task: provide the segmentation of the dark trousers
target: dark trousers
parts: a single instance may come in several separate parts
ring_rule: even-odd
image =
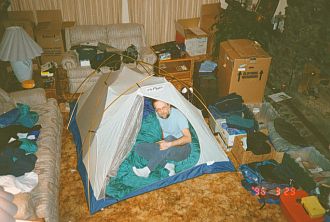
[[[160,145],[157,143],[141,143],[136,146],[136,151],[138,155],[148,160],[148,167],[151,171],[155,170],[157,166],[159,166],[164,167],[167,162],[167,161],[171,160],[176,161],[180,161],[186,159],[189,155],[191,151],[191,148],[190,143],[182,146],[177,146],[164,150],[160,150]],[[169,136],[164,139],[166,141],[172,141],[176,140],[176,138],[172,136]]]

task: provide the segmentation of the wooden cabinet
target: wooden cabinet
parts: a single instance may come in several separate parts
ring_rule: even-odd
[[[40,70],[34,72],[33,78],[35,82],[35,88],[44,88],[46,95],[47,98],[53,98],[57,99],[56,84],[56,70],[52,77],[41,77],[40,72]]]
[[[184,57],[182,58],[166,60],[159,60],[156,65],[157,66],[155,71],[159,76],[163,76],[169,81],[179,90],[180,90],[184,87],[191,87],[193,84],[193,78],[194,62],[193,58],[189,57]]]

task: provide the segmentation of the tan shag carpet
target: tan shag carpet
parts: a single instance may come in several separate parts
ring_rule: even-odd
[[[237,222],[242,221],[286,221],[280,209],[279,205],[266,205],[263,209],[259,209],[261,206],[255,197],[250,195],[240,184],[241,178],[239,172],[229,172],[205,175],[160,189],[131,198],[105,208],[105,209],[94,214],[90,215],[84,193],[80,176],[76,168],[77,158],[76,160],[75,146],[70,132],[65,127],[62,142],[60,193],[60,222],[83,222],[88,221],[92,222],[117,221],[153,221],[151,222],[165,221],[233,221]],[[66,126],[67,118],[67,114],[64,114],[64,125]]]

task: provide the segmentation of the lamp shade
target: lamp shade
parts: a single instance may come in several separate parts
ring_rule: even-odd
[[[16,26],[10,26],[12,27],[7,27],[2,39],[0,46],[0,60],[5,61],[11,61],[11,62],[27,60],[28,59],[32,59],[38,56],[40,56],[43,51],[41,47],[30,37],[22,27]]]

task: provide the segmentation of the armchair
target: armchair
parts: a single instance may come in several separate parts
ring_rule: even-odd
[[[80,67],[77,53],[69,49],[73,46],[76,46],[83,43],[92,42],[101,42],[123,51],[132,44],[136,46],[139,53],[138,59],[149,64],[153,64],[156,62],[157,58],[149,46],[147,48],[145,37],[145,33],[143,25],[134,23],[124,23],[122,24],[98,25],[81,25],[68,28],[65,29],[65,33],[66,49],[69,50],[65,55],[62,61],[63,68],[66,69],[69,81],[69,89],[70,93],[74,93],[82,82],[90,73],[94,71],[91,67]],[[86,82],[86,86],[81,88],[78,93],[82,92],[89,87],[93,85],[102,74],[102,71],[93,76],[90,80]],[[152,67],[148,66],[138,67],[142,72],[152,71]]]

